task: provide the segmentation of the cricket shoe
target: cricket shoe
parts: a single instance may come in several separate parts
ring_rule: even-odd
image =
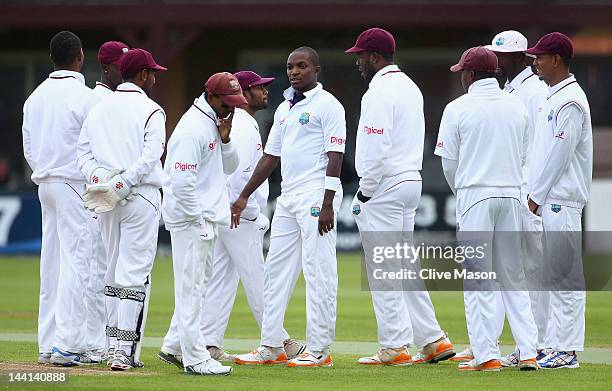
[[[544,348],[546,349],[542,349],[537,352],[536,361],[540,361],[546,357],[546,356],[552,352],[552,349]]]
[[[122,350],[116,350],[110,367],[114,371],[123,371],[131,369],[137,366],[134,361],[133,356],[129,356]]]
[[[289,367],[329,367],[333,366],[332,358],[330,354],[326,354],[306,351],[298,356],[289,361],[287,365]]]
[[[530,359],[520,360],[517,365],[520,371],[531,371],[538,370],[538,366],[537,362],[535,358]]]
[[[571,354],[567,352],[563,351],[556,352],[552,351],[554,352],[549,353],[545,358],[537,362],[539,367],[545,369],[568,369],[579,368],[579,363],[576,354]]]
[[[51,364],[50,357],[51,359],[51,353],[39,353],[38,362],[40,364]]]
[[[456,354],[453,349],[453,345],[450,341],[446,335],[445,337],[435,342],[430,343],[426,345],[419,351],[417,355],[412,358],[412,362],[415,364],[428,363],[436,363],[450,359]]]
[[[88,365],[96,364],[100,363],[95,361],[86,353],[76,353],[66,352],[54,347],[51,354],[50,359],[50,363],[54,365],[67,366]]]
[[[176,366],[180,369],[184,369],[182,358],[182,355],[178,354],[177,355],[163,352],[161,349],[157,354],[157,357],[161,360],[169,364],[175,365]]]
[[[115,348],[109,348],[106,353],[105,357],[106,365],[110,367],[114,358],[115,352]]]
[[[104,356],[105,356],[103,348],[102,350],[90,350],[85,353],[94,361],[98,363],[103,363],[101,362],[105,361]]]
[[[293,359],[297,357],[305,351],[306,345],[294,339],[288,339],[283,342],[283,347],[287,356],[289,360]]]
[[[474,359],[473,350],[472,352],[471,346],[468,346],[467,348],[460,352],[455,355],[454,357],[450,358],[450,360],[455,361],[468,361]]]
[[[218,347],[214,346],[208,346],[207,349],[214,360],[221,362],[234,362],[236,355],[233,355],[228,353],[222,349]]]
[[[368,357],[363,357],[358,360],[358,364],[369,365],[380,365],[401,366],[405,366],[412,365],[412,358],[406,347],[403,347],[398,349],[388,348],[380,349],[376,355]]]
[[[224,366],[219,362],[212,358],[195,365],[190,365],[186,366],[184,370],[186,375],[202,375],[200,376],[229,375],[232,371],[232,367],[228,366]]]
[[[513,367],[517,367],[519,364],[519,355],[517,350],[515,350],[515,351],[508,355],[500,359],[501,366],[505,368]]]
[[[465,362],[460,363],[458,367],[460,371],[501,371],[501,365],[500,360],[495,359],[489,360],[483,363],[479,364],[476,363],[475,359]]]
[[[236,356],[235,361],[236,364],[245,365],[262,365],[285,364],[287,363],[287,356],[283,348],[272,348],[264,346],[261,346],[250,353]]]

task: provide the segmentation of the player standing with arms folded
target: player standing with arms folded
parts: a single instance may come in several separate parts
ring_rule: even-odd
[[[459,364],[459,369],[473,371],[499,371],[501,367],[498,340],[504,326],[500,322],[498,306],[503,306],[521,354],[520,369],[525,370],[537,369],[535,358],[536,354],[537,330],[530,307],[528,291],[512,290],[514,286],[503,285],[510,279],[502,272],[518,274],[522,266],[521,259],[516,257],[516,249],[520,247],[519,235],[508,233],[521,231],[520,192],[522,181],[522,167],[526,158],[526,148],[528,137],[528,113],[519,100],[499,89],[499,85],[494,76],[498,63],[494,53],[483,47],[475,47],[464,51],[459,63],[449,68],[453,72],[461,72],[461,83],[467,93],[448,104],[443,113],[435,153],[441,157],[445,176],[450,187],[457,196],[457,213],[458,235],[461,239],[463,232],[477,231],[487,247],[490,254],[486,260],[476,260],[485,271],[496,270],[500,279],[498,288],[486,289],[486,285],[498,284],[490,280],[476,283],[477,287],[485,286],[485,289],[470,289],[469,281],[464,280],[465,289],[464,296],[468,334],[475,359]]]
[[[213,272],[205,298],[201,332],[211,356],[218,361],[233,361],[235,357],[222,350],[223,340],[238,287],[238,281],[242,282],[250,309],[258,324],[261,328],[264,303],[263,298],[264,269],[263,248],[263,237],[269,226],[269,220],[264,214],[267,208],[269,187],[267,180],[248,198],[247,207],[241,216],[241,224],[235,229],[223,226],[219,227],[219,235],[214,247]],[[226,183],[229,201],[237,199],[263,154],[263,146],[258,124],[253,116],[258,111],[268,107],[268,93],[266,86],[273,82],[275,78],[264,78],[251,71],[241,71],[234,74],[240,84],[247,103],[236,108],[232,121],[232,142],[236,147],[240,162],[235,172],[227,177]],[[284,339],[283,345],[289,359],[294,358],[303,351],[304,346],[297,341],[291,339],[283,329]]]
[[[544,229],[544,254],[548,265],[555,265],[556,270],[549,270],[555,274],[562,272],[565,266],[572,270],[571,276],[583,279],[581,252],[582,211],[589,198],[592,179],[593,157],[592,129],[589,103],[584,92],[569,69],[574,47],[568,37],[558,32],[553,32],[542,37],[527,53],[536,56],[534,63],[539,77],[549,85],[549,90],[536,126],[534,150],[539,151],[530,164],[529,179],[530,184],[529,207],[532,212],[541,215]],[[584,350],[586,293],[583,288],[571,291],[540,292],[550,294],[550,307],[548,335],[544,338],[552,343],[552,351],[538,360],[539,367],[551,369],[580,367],[576,352]]]
[[[106,317],[104,289],[105,285],[104,281],[108,265],[108,256],[102,239],[97,216],[94,214],[91,224],[93,247],[92,259],[89,271],[89,285],[86,297],[87,309],[87,335],[88,351],[100,361],[109,357],[108,347],[109,342],[105,332],[105,325],[108,324]],[[92,106],[113,92],[122,81],[120,69],[120,61],[123,54],[129,50],[128,46],[120,42],[114,41],[109,41],[100,46],[98,53],[98,60],[101,70],[100,79],[93,90]],[[103,179],[96,176],[92,179],[98,183]],[[116,317],[116,313],[110,316]],[[111,356],[115,352],[111,351]]]
[[[86,317],[86,307],[82,295],[87,288],[89,260],[92,243],[88,228],[92,219],[90,213],[83,208],[82,194],[85,180],[75,161],[78,139],[82,125],[88,113],[92,92],[85,84],[81,70],[84,58],[80,39],[73,32],[63,31],[56,34],[50,41],[50,56],[54,70],[45,81],[38,86],[25,102],[23,109],[23,145],[25,158],[33,172],[31,177],[33,182],[39,186],[38,192],[42,210],[42,243],[40,265],[40,293],[38,327],[39,362],[68,366],[92,363],[91,357],[87,354],[85,322],[80,321]]]
[[[92,109],[83,126],[77,150],[78,164],[85,176],[95,183],[94,176],[104,179],[99,184],[90,186],[85,197],[85,205],[98,212],[100,226],[109,259],[105,291],[107,307],[115,307],[117,315],[107,326],[107,333],[114,349],[114,355],[110,365],[112,370],[124,370],[143,365],[139,361],[150,295],[150,276],[157,247],[157,238],[160,214],[162,170],[160,160],[165,144],[165,114],[162,108],[149,97],[156,80],[156,72],[167,70],[156,63],[148,51],[141,49],[132,49],[123,55],[120,67],[123,81],[112,94],[105,98]]]
[[[264,310],[261,331],[261,346],[252,352],[235,357],[238,364],[287,364],[291,367],[332,366],[331,347],[335,334],[337,283],[336,236],[336,215],[342,199],[342,187],[339,179],[345,146],[346,128],[344,107],[317,81],[321,68],[317,51],[309,47],[300,47],[290,54],[287,61],[287,75],[291,85],[284,93],[285,100],[277,109],[264,152],[251,178],[232,207],[232,226],[238,226],[251,194],[267,179],[281,161],[281,194],[278,198],[272,223],[270,248],[264,269]],[[307,347],[304,352],[287,363],[287,355],[283,347],[285,337],[283,332],[284,314],[299,274],[301,268],[306,282]]]
[[[232,368],[221,364],[211,357],[200,330],[203,316],[208,309],[203,304],[213,269],[213,252],[219,227],[230,225],[229,203],[225,186],[227,175],[232,174],[239,165],[239,157],[230,136],[235,107],[247,104],[237,78],[226,71],[211,76],[205,84],[205,92],[195,101],[178,123],[169,141],[165,170],[163,213],[165,224],[171,235],[173,266],[175,282],[175,308],[171,323],[158,356],[162,360],[184,369],[187,374],[198,375],[230,375]],[[210,303],[213,307],[219,303]]]
[[[422,95],[417,85],[393,63],[395,40],[388,31],[378,28],[372,28],[361,33],[354,46],[346,51],[357,55],[356,64],[361,75],[370,85],[362,99],[360,120],[357,133],[355,165],[360,178],[358,191],[353,204],[353,214],[363,237],[370,231],[412,232],[414,228],[414,218],[421,194],[421,176],[424,136],[425,131]],[[439,326],[427,291],[379,290],[371,289],[372,300],[378,326],[378,337],[381,348],[375,356],[359,358],[359,364],[380,365],[409,365],[414,363],[406,345],[413,343],[422,350],[415,363],[445,361],[454,355],[453,346]]]

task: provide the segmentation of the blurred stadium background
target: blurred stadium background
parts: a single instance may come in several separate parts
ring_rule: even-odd
[[[78,34],[83,42],[86,60],[83,70],[88,85],[93,87],[100,74],[96,59],[98,47],[106,40],[120,40],[131,46],[148,49],[170,71],[160,76],[152,97],[166,109],[168,136],[194,98],[200,94],[205,80],[214,72],[251,69],[263,75],[276,77],[277,81],[270,86],[270,107],[257,115],[265,141],[276,108],[286,87],[285,61],[290,50],[308,44],[319,51],[323,68],[320,81],[345,105],[348,137],[342,177],[346,202],[350,201],[357,185],[354,163],[354,147],[360,100],[366,85],[355,70],[354,57],[343,53],[352,44],[360,31],[375,26],[386,28],[395,35],[398,49],[395,62],[420,86],[425,98],[426,135],[423,168],[423,195],[416,219],[417,230],[454,230],[454,200],[443,178],[439,160],[432,155],[443,107],[463,92],[458,77],[447,70],[467,47],[489,43],[496,33],[509,29],[520,30],[533,45],[539,37],[551,31],[561,31],[573,38],[576,56],[571,69],[586,92],[591,105],[595,145],[594,185],[584,221],[586,231],[611,231],[612,211],[608,202],[612,197],[612,72],[612,1],[534,0],[527,1],[409,0],[370,1],[270,0],[209,1],[185,0],[129,1],[106,0],[3,0],[0,5],[0,192],[0,253],[38,253],[40,246],[40,211],[35,187],[29,178],[30,173],[22,153],[21,127],[23,102],[32,91],[52,70],[48,57],[48,41],[58,31],[68,29]],[[358,233],[346,204],[339,218],[339,250],[359,249]],[[612,252],[612,240],[590,244],[586,234],[588,252]],[[271,202],[279,194],[279,172],[271,179]],[[159,242],[168,245],[169,239],[162,228]]]

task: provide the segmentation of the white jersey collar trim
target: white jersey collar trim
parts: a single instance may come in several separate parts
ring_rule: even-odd
[[[323,89],[323,85],[317,81],[317,85],[312,89],[303,93],[307,100],[308,99],[315,95],[320,91]],[[293,98],[295,91],[293,87],[289,87],[284,91],[283,96],[284,96],[286,100],[290,100]]]
[[[511,86],[513,90],[515,90],[528,78],[533,76],[534,75],[530,67],[525,67],[525,69],[518,74],[511,82],[507,82],[506,85],[510,85]]]
[[[54,79],[60,79],[73,78],[77,80],[83,84],[85,84],[85,80],[83,74],[79,73],[81,72],[77,72],[66,70],[59,70],[53,72],[49,74],[49,78]]]
[[[549,98],[554,94],[569,84],[576,81],[574,74],[570,73],[568,78],[567,78],[562,81],[551,87],[549,87],[549,93],[547,98]]]
[[[116,91],[129,92],[138,92],[143,94],[146,95],[146,93],[140,87],[133,83],[129,82],[126,82],[121,84],[117,87]]]
[[[391,64],[379,70],[373,77],[369,84],[370,86],[383,76],[388,73],[391,72],[399,72],[400,70],[398,66],[394,64]]]
[[[493,90],[500,91],[499,84],[496,79],[491,77],[489,78],[478,80],[470,85],[468,89],[468,93],[484,91]]]

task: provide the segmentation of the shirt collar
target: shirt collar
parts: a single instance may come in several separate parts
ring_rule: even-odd
[[[195,106],[197,110],[210,119],[216,124],[218,120],[218,116],[214,110],[207,101],[204,93],[194,100],[193,106]]]
[[[479,92],[500,91],[499,84],[496,79],[491,77],[492,78],[487,78],[478,80],[470,85],[468,89],[468,93]]]
[[[240,108],[236,108],[235,110],[235,114],[234,118],[236,118],[236,115],[240,115],[239,116],[244,118],[252,125],[257,129],[259,130],[258,124],[254,117],[245,110]]]
[[[107,89],[112,91],[112,88],[106,84],[99,81],[96,81],[96,86],[100,86]]]
[[[391,64],[381,69],[377,72],[376,73],[368,85],[372,85],[374,83],[383,76],[388,73],[393,72],[393,73],[400,72],[400,70],[398,66],[394,64]]]
[[[551,87],[549,87],[549,91],[548,98],[549,98],[554,94],[569,84],[576,81],[574,74],[570,73],[568,78],[567,78],[562,81]]]
[[[512,88],[512,90],[516,90],[526,79],[533,76],[534,75],[530,67],[525,67],[525,69],[515,76],[513,80],[509,82],[506,82],[506,85],[510,85]]]
[[[137,92],[146,95],[146,93],[140,87],[133,83],[129,82],[125,82],[121,84],[116,88],[117,93],[118,92]]]
[[[317,83],[317,85],[312,89],[308,91],[304,92],[305,100],[304,98],[305,101],[309,99],[313,96],[315,95],[323,89],[323,85],[321,83]],[[294,87],[289,87],[284,91],[283,95],[287,101],[292,99],[295,92],[296,91],[292,88]]]
[[[59,79],[72,78],[76,79],[83,84],[85,84],[85,80],[83,74],[79,73],[81,72],[76,72],[68,70],[58,70],[51,73],[50,72],[49,78],[55,79]]]

